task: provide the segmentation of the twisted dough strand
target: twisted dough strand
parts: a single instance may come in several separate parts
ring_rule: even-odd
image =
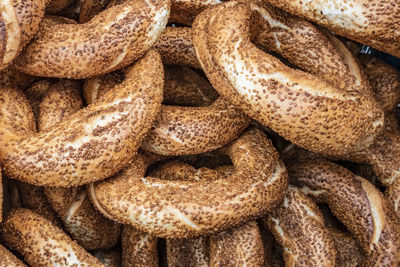
[[[346,227],[357,239],[365,254],[362,266],[395,266],[399,264],[400,260],[400,228],[393,211],[381,194],[375,187],[366,180],[351,173],[351,172],[340,166],[323,159],[313,159],[315,160],[302,162],[289,166],[289,170],[291,182],[299,186],[304,193],[316,197],[320,201],[326,202],[329,206],[332,212]]]
[[[204,71],[216,90],[251,117],[268,126],[285,138],[296,144],[312,151],[332,155],[342,155],[371,144],[383,127],[383,113],[368,89],[364,89],[367,84],[357,63],[345,46],[332,36],[327,37],[310,24],[269,7],[265,9],[252,4],[229,2],[204,10],[196,19],[193,25],[193,41],[196,53]],[[310,72],[291,69],[272,56],[260,50],[251,43],[251,39],[262,46],[284,55],[294,64]],[[250,24],[254,29],[251,33]]]
[[[72,78],[87,78],[117,70],[130,64],[142,56],[154,43],[166,25],[169,14],[170,0],[142,1],[130,0],[118,5],[107,9],[85,24],[59,24],[46,27],[42,26],[39,36],[27,47],[22,55],[16,60],[15,65],[18,70],[33,75],[45,77]]]
[[[39,24],[44,16],[46,4],[51,0],[4,0],[0,2],[0,9],[1,13],[0,22],[0,70],[7,67],[21,51],[24,46],[32,39],[39,29]]]
[[[160,107],[162,97],[163,77],[163,68],[160,57],[155,51],[150,51],[129,69],[124,82],[111,90],[97,103],[80,110],[56,126],[33,136],[34,122],[31,109],[25,98],[19,91],[9,88],[1,88],[0,97],[4,103],[1,107],[0,126],[1,144],[0,159],[4,166],[5,173],[12,178],[42,186],[76,186],[107,178],[122,169],[133,157],[151,125]]]
[[[324,220],[321,212],[318,207],[310,198],[305,195],[296,187],[290,186],[281,206],[274,210],[264,219],[270,230],[273,234],[275,238],[283,247],[283,254],[286,266],[336,266],[337,257],[336,253],[335,244],[328,229],[324,226]]]
[[[227,178],[208,181],[193,182],[189,181],[170,181],[149,177],[144,178],[146,167],[143,156],[138,156],[129,168],[113,178],[100,183],[91,184],[89,190],[92,201],[101,212],[109,217],[123,223],[129,224],[140,230],[160,237],[177,238],[190,237],[226,229],[243,221],[254,219],[260,216],[280,202],[287,186],[287,179],[285,169],[268,139],[258,130],[249,130],[227,148],[227,152],[235,166],[235,173]],[[179,201],[175,198],[179,194]]]
[[[285,0],[281,1],[267,0],[263,0],[286,11],[314,22],[325,27],[331,31],[360,43],[366,44],[399,57],[400,23],[400,2],[397,0],[384,1],[380,0],[351,0],[347,1],[329,0]]]
[[[52,224],[51,222],[27,209],[18,209],[11,212],[4,221],[3,226],[1,230],[3,238],[8,246],[16,250],[23,255],[25,260],[29,265],[34,267],[45,266],[71,266],[75,265],[92,267],[97,266],[102,267],[103,265],[95,258],[87,252],[57,227]]]

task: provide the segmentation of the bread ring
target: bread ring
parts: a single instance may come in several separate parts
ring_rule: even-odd
[[[67,236],[62,230],[52,224],[51,222],[27,209],[18,209],[11,212],[4,221],[1,231],[6,245],[11,248],[16,250],[23,255],[25,261],[31,266],[71,266],[75,265],[80,266],[103,266],[100,262]]]
[[[122,266],[125,267],[133,266],[138,267],[155,267],[159,266],[158,261],[158,252],[157,250],[158,238],[137,230],[129,225],[124,225],[121,238],[122,244]]]
[[[196,19],[193,25],[193,41],[196,53],[204,71],[215,89],[248,115],[270,128],[289,141],[312,151],[332,155],[341,155],[371,144],[375,136],[383,129],[383,113],[370,93],[363,89],[367,84],[357,63],[351,54],[343,44],[332,36],[323,34],[308,22],[295,18],[270,7],[262,8],[255,5],[237,2],[228,2],[205,10]],[[250,42],[251,38],[258,44],[271,50],[283,54],[294,64],[310,72],[311,74],[289,68],[274,57],[263,52]],[[257,26],[254,32],[250,32],[250,25]]]
[[[388,187],[385,193],[385,196],[388,201],[392,206],[398,218],[400,219],[400,208],[399,210],[400,202],[400,179],[396,179],[392,185]]]
[[[226,229],[243,221],[254,219],[262,215],[282,200],[287,184],[287,178],[285,168],[279,160],[276,152],[269,141],[260,130],[248,130],[240,138],[227,147],[227,152],[234,164],[236,172],[227,178],[208,181],[193,182],[189,181],[170,181],[150,177],[144,178],[146,167],[143,157],[139,155],[129,168],[113,178],[106,181],[89,185],[89,190],[92,201],[101,212],[111,218],[123,223],[129,224],[140,230],[159,237],[182,238],[200,235]],[[175,201],[178,194],[180,201]]]
[[[320,201],[326,202],[329,206],[332,212],[346,227],[355,236],[362,248],[365,254],[362,266],[395,266],[399,264],[400,260],[400,228],[396,220],[395,214],[381,194],[375,187],[366,180],[360,177],[355,175],[346,169],[340,166],[323,159],[316,159],[312,161],[300,162],[289,167],[290,181],[300,187],[303,192],[315,197]]]
[[[170,0],[142,1],[129,0],[123,4],[109,8],[93,18],[89,23],[75,25],[71,24],[61,24],[48,27],[42,26],[40,34],[26,49],[22,55],[16,60],[15,65],[18,70],[36,76],[66,78],[86,78],[107,73],[126,66],[142,56],[154,43],[166,25],[169,14]]]
[[[339,1],[335,0],[325,1],[321,0],[317,1],[297,1],[287,0],[283,1],[263,0],[286,11],[314,22],[325,27],[331,31],[360,43],[366,44],[398,57],[400,56],[399,49],[400,47],[398,43],[400,39],[400,17],[397,15],[400,14],[400,4],[396,1]]]
[[[235,139],[248,127],[250,121],[248,117],[224,99],[219,98],[211,105],[207,107],[186,107],[162,105],[161,109],[153,125],[142,144],[142,149],[162,155],[178,155],[197,154],[214,150],[223,146]],[[101,76],[87,80],[84,91],[89,103],[97,98],[95,95],[100,96],[110,87],[106,85],[112,81],[102,81]],[[193,94],[198,96],[199,92],[185,93],[185,87],[192,89],[192,87],[183,85],[187,81],[182,76],[178,77],[178,82],[174,80],[168,79],[170,75],[166,75],[165,81],[167,84],[165,94],[172,93],[175,95],[180,94],[185,98],[192,98]],[[191,76],[187,79],[192,79],[191,84],[198,87],[201,93],[204,89],[204,94],[211,90],[211,86],[205,86],[206,81],[197,74],[185,72]],[[104,79],[108,80],[114,77],[105,75]],[[170,83],[179,83],[173,89]]]
[[[61,219],[66,229],[70,234],[74,240],[77,240],[79,244],[87,250],[101,249],[107,249],[112,247],[117,243],[120,233],[120,226],[104,217],[93,207],[88,198],[85,187],[63,188],[54,188],[45,188],[45,193],[53,208]],[[73,82],[65,81],[54,84],[40,103],[40,107],[38,119],[39,131],[44,131],[56,125],[76,112],[82,107],[82,101],[78,87],[72,87]]]
[[[4,246],[0,245],[0,256],[1,254],[0,261],[0,267],[26,267],[26,265],[20,260],[5,248]]]
[[[192,29],[188,27],[166,27],[155,44],[154,46],[159,52],[163,60],[164,64],[173,64],[189,66],[196,68],[202,68],[196,56],[193,45],[192,40]]]
[[[105,267],[118,267],[122,266],[121,254],[120,251],[119,251],[115,249],[110,249],[112,250],[97,250],[92,253],[100,262],[102,262]]]
[[[0,159],[3,165],[5,173],[11,178],[42,186],[73,186],[85,184],[111,176],[126,166],[137,150],[147,131],[150,127],[160,107],[162,97],[163,77],[163,68],[160,57],[155,51],[150,51],[129,69],[124,82],[111,90],[97,103],[80,110],[56,126],[38,134],[33,135],[34,121],[29,105],[19,91],[8,88],[0,88],[0,98],[4,103],[1,107],[0,126],[0,133],[3,137],[0,142]]]
[[[17,183],[17,187],[19,199],[21,202],[21,206],[30,210],[45,218],[50,221],[56,226],[61,228],[62,224],[61,223],[46,197],[43,187],[39,187],[35,186],[25,183]]]
[[[329,231],[325,226],[322,214],[318,207],[310,198],[305,195],[296,187],[290,186],[281,206],[274,210],[266,217],[265,221],[275,238],[283,246],[283,254],[286,266],[336,266],[337,255],[334,241],[331,236]]]
[[[46,5],[51,0],[5,0],[0,2],[1,17],[0,18],[0,29],[1,27],[0,36],[0,51],[1,49],[0,55],[3,54],[0,58],[0,70],[7,67],[21,51],[24,46],[29,43],[39,29],[39,25],[44,15]]]
[[[169,266],[237,266],[241,265],[246,266],[264,266],[264,250],[258,225],[254,220],[241,226],[230,229],[210,236],[209,245],[209,250],[206,236],[200,236],[196,238],[186,239],[167,239],[167,253]],[[158,177],[162,179],[188,181],[214,180],[221,176],[225,178],[229,177],[235,171],[232,165],[219,167],[215,169],[201,168],[197,170],[190,165],[183,163],[174,161],[163,165],[150,173],[151,176]]]

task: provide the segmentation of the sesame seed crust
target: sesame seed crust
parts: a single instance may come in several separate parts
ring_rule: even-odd
[[[283,254],[286,266],[336,266],[337,255],[334,241],[331,236],[329,231],[325,226],[322,214],[315,202],[295,187],[290,186],[281,206],[274,210],[264,219],[269,229],[273,234],[278,243],[283,247]]]
[[[196,238],[182,239],[167,239],[166,242],[167,254],[168,266],[186,266],[205,267],[209,266],[209,246],[208,237],[204,236],[194,237]]]
[[[209,237],[203,236],[187,239],[166,239],[168,266],[264,266],[264,250],[258,225],[255,221],[250,221],[240,226],[221,232],[213,234]],[[220,166],[215,169],[210,169],[203,167],[196,169],[190,165],[179,161],[170,161],[149,173],[151,176],[174,181],[190,181],[215,180],[221,177],[227,178],[235,172],[235,168],[231,165]]]
[[[248,127],[250,120],[245,114],[232,105],[226,99],[219,98],[209,106],[205,107],[187,107],[172,105],[162,105],[154,123],[148,133],[141,146],[142,149],[161,155],[180,155],[197,154],[214,150],[221,147],[234,140]],[[208,81],[195,72],[186,70],[177,74],[171,75],[171,71],[167,69],[164,81],[164,93],[165,99],[171,101],[177,97],[183,99],[182,104],[197,102],[202,105],[211,101],[207,99],[207,95],[217,95]],[[108,74],[103,76],[89,79],[85,82],[84,93],[88,103],[92,103],[110,89],[112,84],[117,82],[119,78],[117,74]],[[201,101],[191,101],[201,98]]]
[[[103,10],[106,6],[108,2],[108,0],[83,0],[80,7],[79,19],[79,23],[85,23],[89,21],[95,16]]]
[[[56,226],[61,228],[62,224],[57,215],[50,204],[44,192],[44,188],[20,182],[16,182],[18,193],[19,199],[21,202],[21,207],[26,208],[34,212],[52,222]]]
[[[4,57],[0,57],[0,70],[5,68],[10,65],[19,54],[24,46],[30,42],[39,29],[39,25],[44,16],[46,4],[51,0],[5,0],[0,2],[0,9],[1,13],[0,22],[0,26],[1,42],[0,48],[3,50],[0,54],[4,53]]]
[[[121,240],[122,244],[122,266],[149,267],[158,267],[159,263],[157,246],[158,242],[158,238],[151,235],[147,233],[142,232],[129,225],[124,225],[123,227]]]
[[[192,41],[192,29],[188,27],[166,27],[155,44],[154,46],[159,52],[163,60],[163,64],[170,64],[183,65],[192,67],[200,69],[201,67],[195,53]]]
[[[210,181],[171,181],[150,177],[144,177],[146,166],[143,158],[139,155],[129,168],[111,179],[90,185],[89,191],[92,202],[102,213],[119,222],[131,225],[140,230],[159,237],[176,238],[185,238],[227,229],[242,222],[260,217],[281,201],[287,186],[287,179],[285,167],[278,159],[278,155],[270,142],[260,130],[253,129],[246,132],[237,140],[227,147],[227,152],[235,167],[236,172],[227,178],[222,178]]]
[[[361,266],[395,266],[399,264],[400,260],[400,227],[394,211],[389,204],[383,197],[382,193],[377,189],[367,180],[355,175],[343,167],[323,159],[316,159],[312,161],[299,162],[288,167],[290,179],[291,183],[295,184],[305,193],[315,197],[320,201],[327,203],[335,217],[339,219],[356,238],[363,250],[365,255]]]
[[[25,267],[28,265],[26,265],[9,251],[3,246],[0,243],[0,266],[3,267]]]
[[[105,267],[100,262],[81,247],[60,229],[46,219],[27,209],[18,209],[11,212],[4,221],[1,231],[2,236],[7,246],[17,251],[23,255],[25,261],[32,267],[47,266],[94,266]]]
[[[399,48],[400,32],[400,1],[396,0],[349,0],[345,1],[331,0],[286,0],[282,1],[264,0],[264,1],[293,14],[314,22],[326,28],[335,33],[364,44],[369,45],[383,51],[398,57],[400,56]]]
[[[60,186],[67,187],[81,185],[109,177],[124,168],[135,154],[147,132],[151,126],[160,107],[162,99],[163,77],[163,68],[160,56],[152,49],[140,60],[128,69],[124,82],[116,86],[101,98],[97,103],[80,110],[57,125],[37,134],[33,134],[34,122],[31,108],[25,97],[18,90],[10,88],[0,88],[0,101],[6,104],[1,106],[0,121],[1,126],[0,135],[1,150],[0,157],[5,172],[8,176],[18,180],[41,186]]]
[[[196,19],[193,25],[193,41],[196,53],[204,71],[214,88],[224,97],[251,117],[270,128],[289,141],[312,151],[332,155],[342,155],[370,144],[383,127],[383,112],[369,91],[361,88],[367,84],[357,64],[349,51],[332,36],[327,36],[306,21],[294,17],[270,7],[263,8],[255,5],[238,2],[229,2],[204,10]],[[291,69],[274,57],[264,52],[251,43],[251,38],[273,51],[280,53],[293,63],[309,72]],[[249,31],[251,25],[254,32]]]
[[[364,258],[363,252],[357,241],[353,236],[346,232],[346,233],[333,228],[329,228],[330,235],[333,239],[337,253],[336,252],[337,258],[337,266],[346,267],[355,267],[359,266],[362,262],[363,256]]]
[[[219,4],[223,2],[222,0],[172,0],[171,13],[169,20],[170,23],[180,23],[186,25],[191,25],[197,15],[202,11],[208,7],[214,5]]]
[[[17,69],[28,74],[45,77],[70,78],[78,79],[91,77],[113,71],[129,65],[142,56],[154,43],[166,25],[169,14],[170,0],[144,1],[135,1],[131,0],[103,11],[85,24],[62,24],[46,27],[42,26],[40,34],[25,50],[15,63]]]
[[[51,205],[63,222],[65,228],[75,241],[76,239],[80,245],[87,250],[102,249],[107,249],[113,247],[118,241],[120,233],[120,226],[104,217],[94,208],[89,199],[85,187],[62,188],[60,187],[48,187],[44,189],[47,199],[50,201]],[[40,103],[39,116],[38,115],[39,125],[39,131],[43,131],[56,125],[82,108],[82,101],[79,90],[77,86],[70,86],[76,83],[73,81],[62,81],[52,86]]]

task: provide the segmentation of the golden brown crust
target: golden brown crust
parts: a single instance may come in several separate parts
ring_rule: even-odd
[[[46,195],[54,209],[63,222],[66,229],[71,235],[73,239],[78,241],[81,246],[88,250],[101,249],[107,249],[112,247],[118,242],[120,231],[120,226],[102,216],[92,205],[89,200],[85,187],[63,188],[54,188],[45,188]],[[44,131],[58,124],[79,110],[82,106],[82,100],[77,82],[72,81],[62,81],[53,85],[41,102],[40,106],[38,119],[39,131]]]
[[[79,23],[85,23],[89,21],[106,7],[109,1],[110,0],[85,0],[81,1],[82,3],[80,8],[79,19]]]
[[[346,159],[354,162],[370,164],[375,174],[383,185],[388,186],[395,182],[400,176],[400,167],[398,163],[400,160],[400,136],[395,132],[383,131],[374,141],[370,146],[360,151],[353,152],[346,157],[342,157],[342,159]]]
[[[122,266],[125,267],[133,266],[138,267],[158,267],[158,252],[157,250],[158,238],[146,233],[138,231],[138,230],[128,225],[124,225],[123,228],[121,241],[122,243]]]
[[[37,78],[20,72],[15,69],[14,65],[9,65],[6,69],[0,70],[0,86],[3,86],[1,87],[12,85],[22,89],[26,88],[26,87],[37,79]]]
[[[170,24],[175,22],[187,25],[191,25],[197,15],[202,11],[208,7],[214,5],[224,2],[221,0],[172,0],[171,13],[169,20]]]
[[[44,188],[32,185],[25,183],[15,183],[17,184],[19,199],[21,202],[21,206],[30,210],[40,215],[50,221],[56,226],[61,228],[62,225],[56,214],[45,195]]]
[[[39,111],[37,117],[38,131],[45,131],[58,124],[79,110],[83,107],[82,99],[80,93],[80,85],[75,81],[65,80],[51,85],[46,93],[40,101],[39,106]]]
[[[9,251],[3,246],[0,243],[0,267],[26,267],[26,265]]]
[[[84,248],[87,250],[102,249],[108,249],[114,246],[118,242],[120,234],[120,225],[107,219],[103,216],[94,208],[89,199],[85,187],[75,187],[73,188],[45,188],[46,195],[54,209],[63,222],[65,229],[71,236],[75,240]]]
[[[103,266],[99,261],[87,252],[57,227],[46,219],[27,209],[19,209],[11,212],[4,221],[1,231],[6,245],[22,254],[26,262],[33,267],[38,266],[51,266],[55,265],[62,266]]]
[[[248,115],[269,127],[287,140],[312,151],[332,155],[342,155],[370,144],[383,127],[383,113],[367,88],[367,84],[354,58],[344,45],[331,36],[322,33],[309,23],[269,7],[265,9],[252,4],[229,2],[204,10],[196,19],[193,25],[193,41],[196,53],[205,73],[216,90]],[[258,49],[251,40],[264,47],[282,54],[290,61],[308,72],[291,69],[272,56]],[[249,31],[252,26],[253,32]]]
[[[157,117],[155,122],[142,144],[141,148],[147,151],[162,155],[177,155],[198,154],[214,150],[223,146],[235,139],[248,127],[250,120],[247,116],[236,108],[223,98],[218,98],[211,106],[205,107],[191,107],[169,106],[164,105]]]
[[[210,243],[206,236],[200,236],[196,238],[186,239],[167,239],[167,253],[169,266],[263,266],[264,262],[264,251],[260,234],[257,223],[253,221],[238,227],[222,232],[210,236]],[[190,165],[180,162],[173,161],[165,164],[150,173],[150,175],[173,181],[177,180],[186,181],[216,180],[220,176],[229,177],[235,171],[233,165],[227,165],[214,169],[202,168],[196,169]]]
[[[211,105],[207,107],[189,107],[162,105],[161,110],[158,114],[154,123],[143,142],[141,148],[147,151],[161,155],[177,155],[198,154],[214,150],[221,147],[234,140],[248,127],[250,120],[246,115],[237,109],[226,100],[219,98]],[[176,76],[166,75],[164,95],[166,95],[167,101],[173,97],[180,96],[184,102],[199,99],[195,96],[199,96],[203,99],[205,99],[204,95],[214,91],[206,80],[193,72],[187,70]],[[108,74],[101,77],[95,77],[86,81],[84,89],[84,94],[88,103],[93,103],[96,99],[104,94],[110,88],[112,84],[117,82],[119,78],[117,74]],[[199,100],[203,105],[209,101]],[[187,73],[185,80],[181,77]]]
[[[346,227],[357,239],[365,254],[362,266],[395,266],[399,264],[400,260],[400,228],[393,210],[380,192],[371,184],[365,179],[355,175],[346,169],[340,166],[323,159],[316,159],[318,160],[300,162],[289,167],[289,171],[291,182],[299,186],[304,193],[311,195],[328,204],[332,212]]]
[[[257,224],[254,220],[237,227],[210,236],[210,266],[264,266],[264,252],[260,232]]]
[[[400,74],[396,69],[379,58],[364,54],[360,54],[356,57],[359,60],[363,67],[372,89],[374,93],[375,98],[386,114],[394,112],[397,106],[400,101]]]
[[[170,64],[183,65],[190,66],[196,68],[201,68],[200,64],[196,56],[192,41],[192,29],[187,27],[166,27],[155,44],[154,46],[159,52],[165,64]]]
[[[146,165],[139,155],[131,167],[113,178],[99,183],[91,184],[89,190],[92,201],[101,212],[120,222],[129,224],[140,230],[160,237],[177,238],[184,238],[224,230],[241,222],[257,218],[279,203],[282,199],[287,185],[287,178],[285,168],[278,159],[278,155],[270,142],[262,132],[254,129],[246,132],[237,140],[227,147],[227,152],[235,167],[235,173],[227,178],[221,178],[210,181],[206,180],[197,182],[189,181],[172,181],[149,177],[144,178]],[[175,198],[179,194],[179,201]]]
[[[168,266],[173,266],[177,267],[182,266],[182,267],[187,266],[199,267],[201,266],[205,267],[209,266],[209,250],[208,237],[204,236],[199,236],[199,237],[187,239],[167,239],[166,242],[167,252]]]
[[[2,222],[3,216],[3,200],[4,196],[3,183],[3,178],[1,173],[2,173],[0,169],[0,223]]]
[[[384,1],[354,0],[348,1],[326,0],[285,0],[283,1],[263,0],[286,11],[321,25],[333,32],[363,44],[369,45],[383,51],[399,57],[400,23],[400,6],[397,0]]]
[[[286,266],[336,266],[336,261],[337,255],[335,245],[329,231],[325,226],[322,214],[317,205],[297,188],[290,185],[288,191],[281,206],[269,213],[265,220],[278,243],[283,247],[283,254]]]
[[[109,8],[96,16],[86,24],[60,24],[47,27],[42,26],[40,34],[25,50],[23,54],[16,60],[16,68],[22,72],[44,77],[73,78],[87,78],[117,70],[130,64],[142,56],[154,43],[166,25],[170,6],[170,0],[142,1],[136,1],[132,0],[117,6]]]
[[[51,83],[50,81],[46,80],[40,80],[36,82],[35,82],[28,87],[24,90],[26,96],[33,109],[34,116],[36,119],[36,124],[39,112],[39,107],[40,103],[45,95],[46,95],[50,87]]]
[[[26,106],[26,99],[15,90],[8,88],[0,88],[0,98],[8,104],[2,106],[0,119],[1,129],[0,134],[4,137],[1,141],[1,159],[6,174],[15,179],[43,186],[77,186],[106,178],[116,173],[124,167],[135,154],[152,123],[161,105],[163,81],[163,68],[160,57],[155,51],[151,50],[129,69],[124,82],[116,86],[95,104],[80,110],[56,126],[34,135],[27,130],[34,122],[31,109]],[[17,117],[12,116],[18,109],[22,109]]]
[[[5,53],[0,62],[0,70],[6,68],[18,55],[26,44],[30,42],[39,29],[39,25],[44,15],[46,4],[51,0],[5,0],[0,2],[0,9],[2,14],[1,19],[3,26],[1,32],[6,43],[4,48],[4,42],[2,48]]]
[[[337,266],[344,267],[355,267],[360,266],[363,258],[363,252],[361,248],[354,237],[349,233],[345,233],[333,228],[329,228],[330,234],[335,244],[337,259]]]

